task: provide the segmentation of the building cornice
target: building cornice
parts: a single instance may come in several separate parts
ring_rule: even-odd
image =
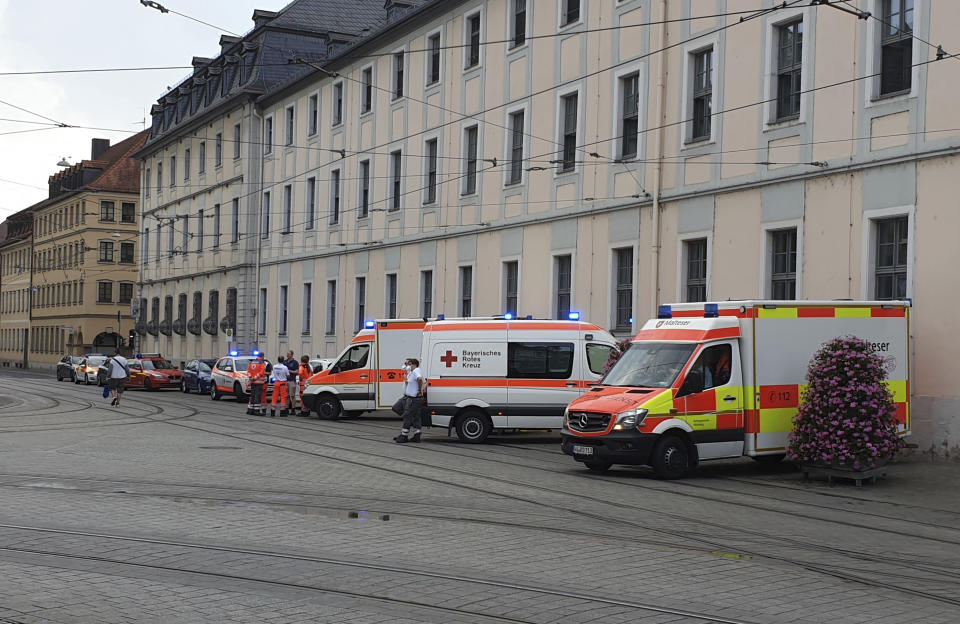
[[[142,217],[153,216],[155,212],[162,210],[210,192],[222,187],[231,185],[236,182],[242,182],[244,177],[242,173],[229,179],[218,182],[203,189],[156,206],[147,210],[142,210]]]

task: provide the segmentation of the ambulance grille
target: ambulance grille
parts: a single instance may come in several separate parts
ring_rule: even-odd
[[[569,412],[567,426],[574,431],[587,432],[597,432],[606,430],[610,419],[610,414],[583,412]]]

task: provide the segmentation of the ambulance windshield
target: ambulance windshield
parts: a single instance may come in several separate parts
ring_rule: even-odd
[[[696,344],[675,344],[634,342],[602,380],[600,384],[608,386],[631,387],[666,388],[672,385],[696,348]]]

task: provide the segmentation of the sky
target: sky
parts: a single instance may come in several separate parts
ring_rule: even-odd
[[[116,143],[149,125],[149,107],[168,89],[193,72],[189,68],[192,56],[211,57],[218,55],[220,34],[243,34],[252,28],[253,9],[279,10],[290,0],[161,0],[164,7],[220,27],[215,29],[181,16],[142,6],[139,0],[0,0],[0,100],[31,112],[0,103],[0,201],[0,220],[47,197],[47,177],[60,171],[56,164],[65,156],[71,164],[90,156],[91,138],[106,138]],[[18,72],[102,68],[157,67],[177,66],[181,69],[146,71],[31,75],[1,75],[5,72]],[[48,124],[51,119],[64,124],[110,129],[115,131],[63,128],[42,129],[43,125],[5,121],[10,119]]]

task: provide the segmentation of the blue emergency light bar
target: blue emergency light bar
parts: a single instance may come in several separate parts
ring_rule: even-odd
[[[260,355],[261,352],[259,350],[255,349],[253,351],[252,349],[251,355],[255,357]]]
[[[239,352],[236,350],[231,350],[229,353],[230,356],[235,357],[239,355]]]
[[[668,304],[658,305],[657,319],[668,319],[672,318],[672,307]]]
[[[572,311],[568,313],[568,319],[574,321],[579,321],[580,319],[580,313],[575,311]]]
[[[374,329],[376,325],[375,321],[369,320],[368,320],[364,322],[364,328],[367,329]]]
[[[508,312],[504,314],[504,319],[507,320],[512,320],[514,319],[514,315],[512,313]]]
[[[444,314],[440,314],[436,316],[437,320],[445,320],[445,316]]]
[[[713,303],[709,303],[704,305],[704,318],[715,318],[719,317],[719,313],[718,304]]]

